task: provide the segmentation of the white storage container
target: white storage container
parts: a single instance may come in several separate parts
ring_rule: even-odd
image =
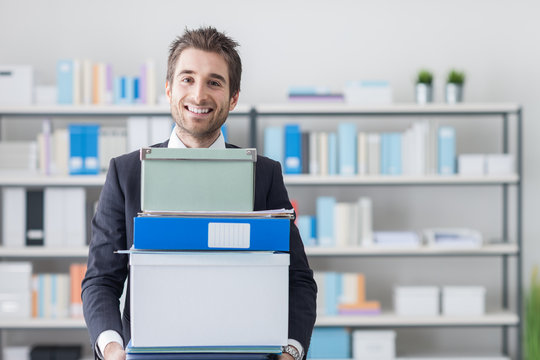
[[[485,300],[486,288],[479,286],[446,286],[442,288],[442,313],[446,316],[481,316],[485,314]]]
[[[514,174],[515,171],[514,158],[512,154],[490,154],[486,156],[486,171],[488,175],[509,175]]]
[[[353,332],[353,358],[356,360],[395,360],[395,343],[396,331],[371,331],[357,330]]]
[[[29,262],[8,262],[4,263],[0,263],[0,318],[31,318],[32,277],[32,264]]]
[[[288,275],[289,255],[269,253],[193,252],[147,252],[130,255],[131,275],[131,325],[132,347],[184,346],[280,346],[287,344],[288,330]]]
[[[398,286],[394,288],[394,304],[396,315],[403,316],[435,316],[439,315],[439,288],[435,286]]]
[[[481,176],[485,174],[485,155],[481,154],[462,154],[458,156],[458,171],[459,175],[474,176]]]

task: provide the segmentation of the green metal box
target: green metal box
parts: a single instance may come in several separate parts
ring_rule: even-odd
[[[253,211],[254,199],[255,163],[257,158],[256,149],[191,149],[173,148],[142,148],[141,153],[141,207],[143,212],[160,211]]]

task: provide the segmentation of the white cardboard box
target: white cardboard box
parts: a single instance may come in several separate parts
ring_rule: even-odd
[[[462,154],[458,156],[458,171],[459,175],[476,176],[480,176],[485,174],[485,155],[481,154]]]
[[[446,286],[442,288],[442,313],[446,316],[481,316],[485,314],[485,301],[486,291],[485,287],[477,286]]]
[[[288,332],[288,276],[289,254],[236,252],[191,252],[147,253],[130,255],[131,273],[131,326],[132,346],[137,347],[176,346],[278,346],[287,344]]]
[[[32,270],[32,264],[29,262],[10,262],[6,263],[0,263],[0,318],[31,318]]]
[[[33,101],[33,68],[28,65],[0,65],[0,105],[32,105]]]
[[[398,286],[394,288],[394,304],[396,315],[403,316],[435,316],[439,315],[439,288],[435,286]]]
[[[488,154],[486,157],[486,173],[489,175],[509,175],[515,172],[514,160],[514,156],[510,154]]]
[[[395,360],[395,345],[396,331],[373,331],[357,330],[353,332],[353,358],[356,360]]]

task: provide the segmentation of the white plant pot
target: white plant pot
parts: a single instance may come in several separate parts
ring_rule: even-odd
[[[445,99],[446,97],[446,103],[451,104],[459,103],[463,101],[463,86],[458,84],[451,83],[447,83],[446,86]]]

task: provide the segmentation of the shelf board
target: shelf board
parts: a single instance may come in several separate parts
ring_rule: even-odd
[[[171,112],[168,104],[164,105],[89,105],[43,105],[19,106],[0,106],[0,116],[94,116],[92,115],[101,116],[170,116]],[[247,105],[239,104],[231,114],[237,116],[248,116],[252,106]]]
[[[392,313],[383,313],[379,315],[361,316],[318,316],[315,325],[322,327],[339,326],[362,327],[436,327],[458,326],[460,327],[471,326],[515,326],[519,324],[519,318],[516,314],[508,312],[500,312],[487,314],[483,316],[462,316],[450,317],[440,316],[410,317],[398,316]]]
[[[86,258],[88,255],[88,247],[74,247],[52,248],[37,246],[29,246],[27,247],[16,248],[4,247],[0,247],[0,258],[4,257],[17,258]]]
[[[499,115],[509,113],[516,113],[521,110],[521,106],[516,103],[469,103],[451,104],[437,103],[422,105],[411,103],[404,103],[400,104],[364,106],[335,103],[336,104],[318,103],[286,103],[284,104],[260,104],[254,106],[258,114],[263,116],[292,115],[318,116],[339,115]]]
[[[10,319],[0,318],[0,329],[86,329],[86,324],[83,318],[50,319],[33,318],[27,319]]]
[[[68,175],[58,176],[54,175],[48,176],[36,173],[13,172],[5,171],[0,177],[0,186],[101,186],[105,183],[106,174],[92,175]]]
[[[518,254],[519,250],[517,244],[494,244],[492,245],[487,245],[477,248],[439,248],[424,246],[413,248],[392,248],[386,247],[382,248],[372,247],[336,247],[332,248],[316,247],[305,247],[306,254],[311,257],[350,257],[373,256],[487,256],[514,255]]]
[[[296,186],[317,185],[486,185],[517,184],[519,181],[519,176],[515,174],[500,176],[467,176],[453,175],[443,176],[439,175],[419,176],[393,176],[389,175],[383,176],[354,176],[332,175],[319,175],[299,174],[297,175],[284,175],[284,181],[286,185]]]

